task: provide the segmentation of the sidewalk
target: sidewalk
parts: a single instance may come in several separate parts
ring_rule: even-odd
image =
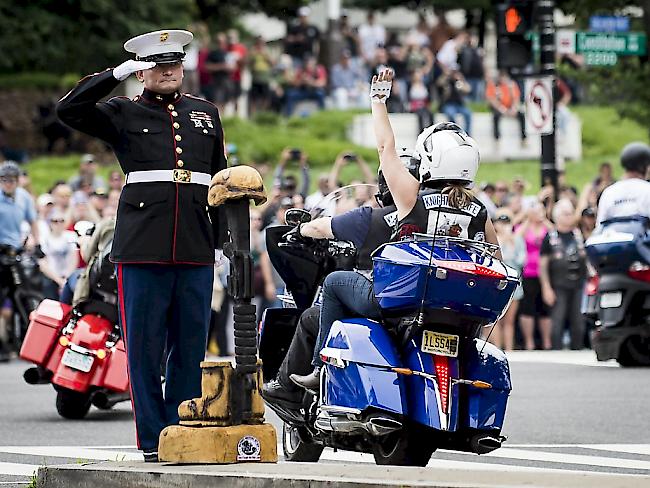
[[[487,469],[466,470],[462,469],[412,468],[336,463],[298,463],[219,465],[195,465],[147,464],[143,462],[104,462],[78,465],[39,468],[37,487],[42,488],[173,488],[177,487],[208,488],[222,487],[237,488],[268,488],[272,487],[311,488],[368,488],[405,487],[472,488],[537,487],[560,488],[616,488],[650,486],[650,476],[608,474],[594,472],[553,470],[521,467],[508,473]]]

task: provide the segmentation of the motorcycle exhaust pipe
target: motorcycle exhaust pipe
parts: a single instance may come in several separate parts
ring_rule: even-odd
[[[41,367],[33,367],[29,368],[24,372],[23,377],[26,383],[33,385],[42,384],[47,384],[51,383],[51,379],[54,373]]]
[[[502,443],[502,439],[496,437],[483,435],[478,435],[473,437],[470,443],[473,452],[479,454],[483,454],[488,453],[497,449],[501,447]]]
[[[117,403],[129,400],[130,396],[129,392],[115,393],[101,390],[94,393],[92,397],[91,401],[93,405],[100,409],[109,409]]]
[[[390,418],[384,417],[372,417],[367,421],[363,424],[366,431],[370,434],[374,436],[383,436],[391,433],[398,430],[402,429],[402,423],[396,420]]]

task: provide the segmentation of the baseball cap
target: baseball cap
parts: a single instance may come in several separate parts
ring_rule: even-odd
[[[41,207],[51,204],[55,203],[53,198],[51,194],[47,193],[45,193],[38,196],[37,201],[37,205]]]

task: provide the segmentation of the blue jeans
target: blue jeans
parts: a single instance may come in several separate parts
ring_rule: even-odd
[[[323,284],[322,293],[322,301],[319,326],[319,331],[313,355],[312,365],[317,367],[323,364],[319,353],[324,346],[332,326],[334,322],[352,316],[359,316],[374,319],[380,318],[380,309],[375,297],[372,282],[358,273],[351,271],[337,271],[328,275]]]
[[[323,89],[315,88],[311,89],[299,88],[288,88],[286,92],[286,104],[285,108],[287,117],[292,115],[296,104],[301,101],[308,100],[313,100],[317,102],[319,109],[324,109],[325,105],[325,93]]]
[[[465,130],[469,136],[471,133],[471,127],[472,113],[469,108],[464,105],[453,103],[445,103],[441,109],[445,116],[452,122],[456,122],[456,118],[459,114],[463,116],[465,123]]]

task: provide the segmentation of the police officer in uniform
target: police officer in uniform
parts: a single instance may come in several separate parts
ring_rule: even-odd
[[[128,357],[129,373],[138,447],[144,453],[145,461],[157,461],[158,434],[167,426],[178,422],[178,406],[182,401],[201,395],[200,361],[204,358],[208,331],[215,251],[224,239],[224,219],[219,217],[218,210],[207,206],[207,195],[211,177],[226,166],[223,132],[217,107],[204,100],[179,92],[183,78],[184,47],[193,39],[192,33],[181,30],[166,30],[143,34],[127,41],[123,47],[136,57],[113,69],[87,76],[58,103],[57,113],[61,120],[71,127],[101,139],[112,147],[126,176],[126,184],[121,193],[111,257],[117,268],[120,320]],[[145,85],[143,93],[133,99],[118,97],[100,101],[132,74]],[[161,387],[160,366],[166,350],[166,379],[164,395]]]
[[[397,210],[390,192],[381,171],[379,171],[377,200],[383,207],[375,208],[364,206],[347,212],[338,216],[320,218],[308,223],[299,225],[288,234],[288,239],[301,239],[308,238],[345,240],[353,242],[358,250],[356,260],[356,272],[333,272],[325,279],[330,282],[340,279],[348,282],[348,291],[360,284],[364,285],[371,280],[372,261],[371,254],[379,246],[389,241],[397,223]],[[304,391],[293,382],[292,378],[311,377],[314,365],[318,364],[319,359],[318,354],[323,347],[329,330],[319,330],[319,307],[310,307],[301,315],[291,344],[285,358],[280,367],[277,378],[265,384],[262,389],[262,396],[269,401],[283,404],[291,408],[298,408]],[[400,152],[400,159],[415,178],[418,169],[412,153],[403,148]]]

